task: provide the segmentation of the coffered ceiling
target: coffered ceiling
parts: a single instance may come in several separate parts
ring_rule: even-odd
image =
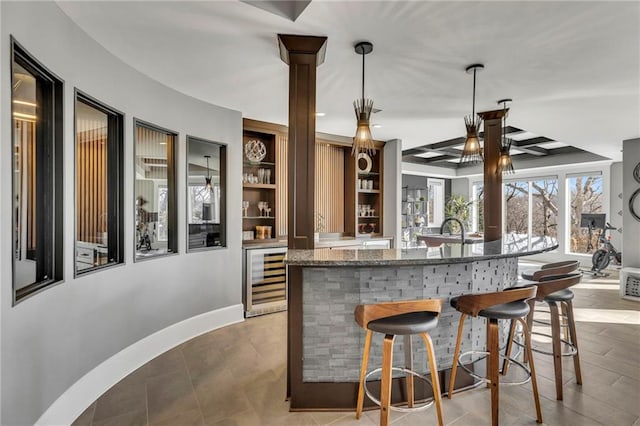
[[[486,68],[478,74],[476,111],[497,109],[496,100],[513,97],[509,119],[513,127],[550,140],[520,147],[527,156],[556,149],[549,142],[585,150],[607,158],[621,160],[621,140],[640,136],[640,2],[558,2],[546,1],[487,2],[311,1],[295,21],[241,1],[157,2],[58,2],[63,11],[100,44],[139,71],[181,92],[212,103],[242,111],[244,117],[287,124],[288,71],[278,54],[277,33],[328,36],[326,60],[318,69],[317,110],[326,114],[317,120],[317,131],[352,136],[356,128],[352,103],[360,94],[361,58],[352,51],[355,41],[370,40],[375,46],[366,63],[366,93],[382,111],[373,115],[372,122],[383,127],[372,129],[375,139],[401,139],[405,150],[453,140],[464,135],[463,116],[471,112],[472,77],[464,71],[467,65],[481,61]]]

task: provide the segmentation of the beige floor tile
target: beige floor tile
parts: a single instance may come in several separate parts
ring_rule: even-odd
[[[171,417],[178,414],[192,410],[199,410],[199,408],[192,385],[186,372],[179,372],[150,378],[147,383],[148,409],[149,422],[152,424]]]
[[[145,384],[145,380],[140,373],[128,376],[106,392],[96,402],[96,406],[93,419],[93,423],[106,419],[137,411],[146,413],[147,407]]]
[[[147,425],[147,405],[151,425],[208,425],[223,426],[294,425],[348,425],[369,426],[378,424],[379,410],[366,411],[360,420],[355,420],[355,412],[290,412],[286,397],[286,334],[287,312],[258,317],[199,336],[158,357],[134,372],[103,395],[76,420],[75,426],[89,426],[93,416],[93,425]],[[611,310],[640,311],[640,304],[618,299],[615,282],[590,280],[586,276],[584,288],[576,288],[575,308],[589,309],[592,315],[577,323],[584,386],[576,385],[572,358],[563,358],[564,401],[556,401],[554,375],[552,357],[536,353],[535,358],[544,424],[556,426],[629,425],[640,426],[640,405],[636,397],[640,392],[640,326],[607,320],[623,317]],[[490,392],[485,386],[455,394],[452,400],[443,397],[444,424],[458,426],[490,424]],[[535,424],[535,410],[530,383],[521,386],[501,387],[500,410],[500,424],[504,426]],[[409,414],[392,412],[392,424],[405,426],[437,424],[436,409],[432,407],[425,411]],[[630,313],[625,321],[632,322],[634,313]],[[612,289],[599,289],[610,284]]]
[[[204,420],[201,413],[199,409],[192,409],[194,410],[184,411],[161,420],[149,423],[150,426],[204,426]]]
[[[83,412],[72,424],[72,426],[90,426],[92,422],[95,410],[96,403],[94,402],[86,409]]]
[[[93,426],[147,426],[147,418],[146,411],[141,411],[139,410],[131,412],[122,414],[116,416],[103,419],[92,423]]]

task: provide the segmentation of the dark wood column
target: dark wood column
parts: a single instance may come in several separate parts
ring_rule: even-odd
[[[281,59],[289,65],[289,96],[288,179],[287,185],[288,193],[288,249],[314,249],[314,206],[315,160],[316,69],[324,60],[327,37],[288,35],[279,34],[278,38]]]
[[[508,109],[496,110],[477,113],[483,118],[484,124],[484,238],[485,242],[498,240],[502,238],[502,203],[503,199],[502,194],[502,175],[496,172],[500,154],[499,150],[502,133],[502,120],[505,113]]]

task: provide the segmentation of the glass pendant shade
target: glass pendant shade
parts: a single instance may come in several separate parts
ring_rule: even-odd
[[[362,152],[372,155],[375,153],[374,146],[370,129],[370,117],[373,107],[373,100],[367,99],[361,99],[354,101],[354,108],[357,120],[357,126],[356,133],[353,139],[352,152],[353,157]]]

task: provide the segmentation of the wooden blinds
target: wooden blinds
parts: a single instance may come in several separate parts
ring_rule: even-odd
[[[107,231],[107,121],[106,114],[104,120],[77,119],[77,217],[77,240],[97,244],[106,244]]]

